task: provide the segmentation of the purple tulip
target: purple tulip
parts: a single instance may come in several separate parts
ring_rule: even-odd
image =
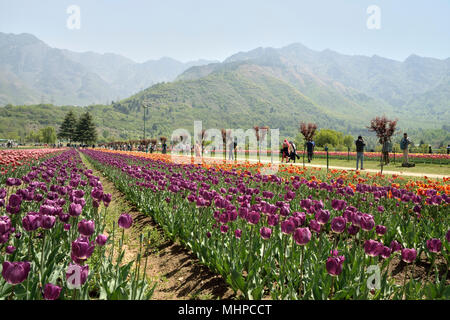
[[[45,229],[51,229],[55,225],[56,219],[54,216],[44,215],[42,215],[41,218],[41,227]]]
[[[352,235],[356,235],[359,231],[361,229],[357,226],[353,224],[351,224],[347,229],[348,234]]]
[[[440,252],[442,247],[442,243],[440,239],[435,238],[427,240],[426,244],[429,251],[435,253],[436,253]]]
[[[2,275],[6,282],[10,284],[15,285],[23,282],[28,276],[28,274],[30,270],[30,263],[26,261],[24,262],[11,262],[5,261],[4,263],[3,261],[3,266]]]
[[[126,229],[130,228],[133,222],[132,216],[126,213],[122,213],[120,217],[119,216],[118,224],[120,228]]]
[[[417,254],[416,250],[415,249],[411,249],[405,248],[406,249],[402,249],[401,254],[402,260],[407,263],[411,263],[415,261]]]
[[[330,217],[330,213],[328,210],[324,210],[320,209],[315,215],[315,219],[319,224],[323,225],[327,223]]]
[[[69,207],[69,215],[73,217],[76,217],[81,215],[83,207],[82,208],[81,204],[71,203]]]
[[[92,242],[90,243],[88,239],[84,238],[79,238],[72,242],[72,259],[75,260],[80,260],[82,261],[88,259],[92,254],[96,245]]]
[[[311,220],[309,224],[309,228],[313,231],[317,233],[319,233],[321,229],[321,225],[315,220]]]
[[[227,233],[229,229],[229,226],[227,225],[221,225],[220,228],[221,233]]]
[[[295,228],[296,227],[294,222],[290,219],[288,219],[281,222],[281,231],[285,234],[290,234],[294,232]]]
[[[58,286],[54,285],[50,283],[47,283],[44,288],[43,296],[45,300],[56,300],[59,298],[62,288]]]
[[[108,193],[104,193],[102,199],[105,206],[106,207],[108,207],[112,199],[112,195]]]
[[[361,228],[365,231],[369,231],[373,229],[375,225],[375,222],[372,216],[368,214],[363,214],[361,217]]]
[[[37,214],[27,214],[22,220],[22,224],[23,228],[27,231],[33,231],[39,228],[40,226],[40,219],[41,217]]]
[[[401,251],[403,247],[400,243],[394,240],[393,240],[390,245],[390,247],[392,251],[392,252]]]
[[[446,238],[447,242],[450,242],[450,229],[449,229],[446,234]]]
[[[17,247],[11,246],[7,246],[6,249],[6,253],[9,254],[13,254],[15,252],[16,248]]]
[[[382,258],[386,259],[390,256],[392,252],[391,248],[387,247],[388,246],[383,246],[383,249],[382,249],[380,254]]]
[[[337,210],[338,211],[343,210],[345,208],[346,204],[347,203],[343,200],[335,199],[333,199],[331,204],[333,209]]]
[[[80,234],[86,237],[89,237],[94,233],[95,229],[95,222],[91,220],[87,220],[83,219],[78,223],[78,230]]]
[[[236,229],[235,232],[235,237],[239,239],[240,239],[242,234],[242,230],[238,229]]]
[[[385,226],[381,225],[377,225],[375,228],[377,235],[381,236],[385,234],[387,230],[387,228]]]
[[[0,216],[0,234],[4,234],[10,231],[11,227],[11,221],[9,217],[7,216]]]
[[[260,219],[260,215],[259,213],[255,211],[252,211],[247,214],[247,220],[250,224],[254,225],[258,224]]]
[[[300,201],[300,205],[304,210],[308,210],[312,205],[312,200],[310,199],[304,199]]]
[[[267,217],[268,225],[271,226],[277,226],[279,223],[280,216],[277,214],[272,214],[274,215],[270,215]]]
[[[69,231],[71,227],[71,225],[66,223],[65,225],[64,223],[64,231]]]
[[[336,233],[341,233],[345,230],[346,224],[346,220],[342,217],[336,217],[332,219],[331,224],[331,230]]]
[[[8,204],[12,207],[20,207],[20,206],[22,202],[22,197],[16,194],[12,194],[9,198]]]
[[[108,239],[108,236],[107,235],[99,234],[96,238],[96,243],[100,246],[104,246],[106,243]]]
[[[345,262],[345,257],[343,256],[332,256],[334,257],[330,257],[327,259],[326,266],[327,272],[332,276],[337,276],[341,274],[342,272],[342,267],[344,260]]]
[[[67,223],[69,221],[70,217],[70,215],[69,214],[61,213],[59,215],[59,220],[64,223]]]
[[[383,251],[383,249],[384,245],[381,243],[377,241],[373,240],[366,240],[364,244],[364,250],[366,254],[372,257],[375,257],[380,255]]]
[[[41,205],[39,211],[40,214],[45,215],[54,215],[55,211],[55,207],[48,205]]]
[[[300,228],[296,229],[293,235],[295,242],[299,245],[306,245],[311,239],[312,234],[311,233],[308,227],[304,228]]]
[[[272,229],[267,227],[262,227],[261,226],[260,231],[261,238],[265,240],[270,239],[272,233]]]

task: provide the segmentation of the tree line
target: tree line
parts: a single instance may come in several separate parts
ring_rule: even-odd
[[[67,141],[70,143],[75,142],[79,142],[84,144],[95,143],[97,139],[97,134],[96,127],[93,121],[92,115],[88,112],[83,114],[77,119],[75,115],[71,110],[66,115],[59,129],[58,134],[58,139]]]

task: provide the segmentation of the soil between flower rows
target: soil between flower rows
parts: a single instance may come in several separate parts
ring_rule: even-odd
[[[129,262],[136,257],[139,251],[140,234],[150,234],[150,241],[143,246],[143,257],[141,270],[144,269],[145,260],[147,257],[147,266],[146,273],[148,278],[156,287],[152,299],[159,300],[215,299],[234,299],[234,294],[223,278],[219,275],[212,273],[209,269],[202,265],[193,253],[180,245],[171,241],[164,236],[163,232],[150,217],[140,212],[130,203],[126,200],[124,195],[116,189],[113,183],[91,165],[84,155],[80,154],[87,167],[92,170],[94,175],[99,176],[105,192],[112,194],[112,200],[107,210],[107,218],[111,223],[107,223],[107,231],[111,234],[112,227],[112,221],[116,221],[122,212],[128,212],[134,219],[133,227],[125,231],[125,262]]]

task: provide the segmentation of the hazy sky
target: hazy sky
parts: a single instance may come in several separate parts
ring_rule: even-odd
[[[450,58],[450,0],[292,0],[161,0],[157,1],[147,0],[0,0],[0,31],[8,33],[32,33],[51,46],[77,51],[111,52],[121,54],[138,62],[168,56],[182,61],[193,60],[201,58],[222,60],[238,51],[247,51],[261,46],[281,47],[295,42],[299,42],[314,50],[330,49],[347,54],[378,55],[402,61],[411,54],[440,58]],[[71,30],[65,25],[69,15],[66,11],[70,5],[79,5],[81,26],[80,30]],[[380,7],[380,29],[368,29],[366,23],[370,15],[366,11],[371,4]]]

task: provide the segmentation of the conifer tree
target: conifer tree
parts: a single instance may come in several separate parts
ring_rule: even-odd
[[[59,129],[58,136],[59,139],[64,140],[69,140],[69,143],[74,140],[75,140],[75,136],[77,124],[77,120],[73,112],[69,111],[66,115]]]
[[[92,117],[89,112],[87,112],[82,115],[81,116],[77,124],[76,131],[76,141],[78,141],[85,144],[89,143],[94,142],[97,140],[97,136],[96,127],[93,121]]]

